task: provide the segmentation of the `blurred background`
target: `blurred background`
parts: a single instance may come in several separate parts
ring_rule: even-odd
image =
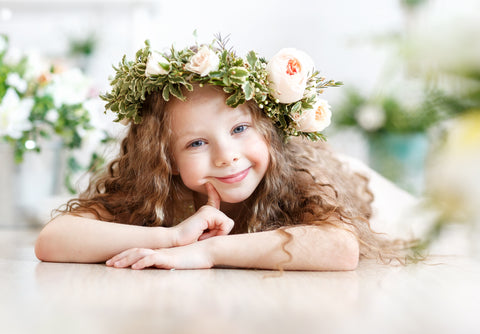
[[[333,123],[327,133],[329,143],[337,150],[364,162],[401,188],[422,199],[422,206],[435,209],[436,215],[425,235],[426,245],[454,223],[479,231],[480,142],[480,2],[476,0],[376,0],[354,1],[298,0],[294,2],[279,0],[204,1],[126,0],[3,0],[0,4],[0,150],[0,226],[44,223],[47,212],[86,185],[88,178],[84,172],[97,168],[116,151],[115,144],[125,128],[112,122],[114,116],[105,113],[98,95],[108,89],[108,80],[124,53],[130,59],[148,38],[154,49],[163,50],[174,44],[180,47],[195,43],[194,30],[200,42],[211,42],[215,33],[230,34],[231,44],[241,55],[252,49],[268,59],[283,47],[294,47],[305,51],[312,56],[318,69],[325,77],[345,82],[343,88],[331,88],[323,93],[333,109]]]

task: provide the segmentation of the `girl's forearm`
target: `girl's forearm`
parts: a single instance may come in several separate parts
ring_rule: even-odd
[[[103,262],[108,259],[126,249],[138,247],[151,248],[173,247],[173,238],[171,229],[160,227],[146,227],[105,222],[87,218],[68,215],[64,215],[55,218],[43,228],[35,245],[36,256],[42,261],[57,262],[73,262],[90,263]]]
[[[357,266],[359,258],[359,249],[358,242],[354,235],[347,231],[329,226],[296,226],[286,230],[291,234],[293,239],[285,245],[285,249],[291,254],[291,259],[282,247],[287,239],[283,232],[273,231],[245,234],[221,236],[205,240],[215,266],[228,266],[244,268],[273,269],[279,269],[279,264],[286,270],[354,270]]]

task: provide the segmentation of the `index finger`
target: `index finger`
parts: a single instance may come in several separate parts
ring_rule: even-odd
[[[221,209],[220,208],[221,199],[220,196],[212,184],[208,183],[206,183],[205,186],[207,191],[207,195],[208,199],[206,205],[212,206],[213,207],[217,209]]]

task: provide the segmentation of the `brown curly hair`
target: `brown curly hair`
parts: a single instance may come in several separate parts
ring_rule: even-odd
[[[292,239],[287,227],[297,225],[316,225],[329,224],[345,229],[355,234],[359,242],[361,258],[374,258],[390,261],[395,258],[401,262],[400,251],[406,245],[391,240],[371,230],[368,220],[372,214],[371,204],[374,196],[368,187],[368,178],[352,172],[336,158],[324,143],[314,143],[296,138],[285,142],[271,121],[255,103],[248,102],[249,109],[252,113],[254,126],[264,137],[269,146],[270,164],[264,177],[254,192],[243,204],[242,216],[236,217],[233,233],[243,233],[279,229],[286,237],[285,245]],[[103,220],[126,224],[149,226],[173,226],[189,216],[185,209],[185,199],[192,193],[183,184],[180,177],[172,173],[170,114],[167,104],[159,94],[151,94],[142,108],[143,121],[139,124],[131,124],[126,137],[121,141],[120,153],[101,174],[94,176],[88,188],[77,198],[69,201],[62,212],[76,214],[88,212]]]

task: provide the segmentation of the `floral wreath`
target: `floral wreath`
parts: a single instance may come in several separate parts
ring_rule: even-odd
[[[141,108],[147,96],[155,92],[160,93],[166,102],[173,96],[183,101],[185,97],[182,92],[182,87],[192,92],[194,83],[202,86],[206,84],[221,86],[229,96],[226,100],[226,104],[233,108],[250,100],[254,100],[286,138],[290,136],[303,136],[313,141],[326,138],[321,132],[330,124],[331,114],[330,107],[327,101],[318,98],[325,88],[342,85],[341,81],[327,80],[314,70],[313,61],[306,53],[292,48],[281,49],[269,62],[259,57],[254,51],[250,51],[245,58],[238,57],[232,50],[226,47],[227,41],[218,36],[211,44],[185,48],[177,51],[173,46],[168,54],[151,51],[149,42],[145,41],[146,47],[137,51],[135,61],[128,61],[125,55],[117,68],[114,66],[116,73],[110,84],[112,88],[110,92],[99,97],[107,101],[106,108],[117,114],[116,122],[132,121],[139,124],[142,120]]]

